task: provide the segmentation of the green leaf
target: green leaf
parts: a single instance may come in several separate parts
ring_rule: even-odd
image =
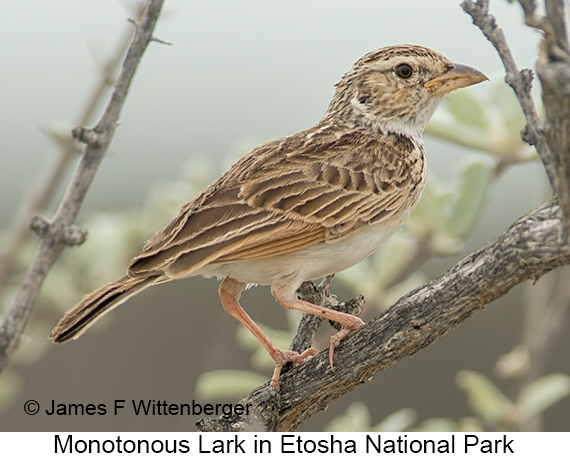
[[[511,87],[505,83],[495,84],[494,89],[489,92],[492,104],[498,109],[502,117],[503,117],[504,127],[507,133],[512,133],[513,139],[521,143],[520,132],[525,127],[525,119],[518,100]]]
[[[263,324],[258,324],[261,329],[278,347],[283,348],[288,347],[294,335],[294,332],[287,330],[277,330]],[[254,350],[257,348],[264,348],[253,334],[244,326],[241,325],[236,328],[236,341],[241,348],[248,350]]]
[[[468,91],[461,91],[448,97],[444,106],[457,122],[464,125],[481,129],[486,129],[488,125],[486,111],[477,98]]]
[[[245,326],[239,325],[236,329],[236,340],[238,345],[243,349],[248,350],[253,352],[251,359],[252,367],[262,370],[267,369],[272,369],[274,366],[274,362],[265,349],[257,339]],[[259,325],[263,332],[280,348],[288,348],[293,338],[293,334],[291,331],[277,330],[262,324]]]
[[[479,130],[466,126],[440,120],[432,119],[426,127],[425,134],[454,144],[464,146],[471,149],[494,153],[497,148],[493,135],[488,133],[489,128],[483,133]]]
[[[562,373],[555,373],[543,377],[535,381],[526,387],[522,392],[517,403],[519,410],[524,417],[527,418],[537,415],[555,404],[563,398],[570,395],[570,376]]]
[[[423,422],[417,431],[428,432],[451,432],[456,431],[457,427],[455,423],[452,419],[448,418],[430,418]]]
[[[446,226],[449,233],[455,237],[463,237],[472,227],[481,209],[487,194],[492,178],[492,171],[487,161],[476,159],[466,164],[459,173],[457,184],[453,190],[449,204],[448,216],[446,219]]]
[[[399,275],[404,267],[410,262],[410,258],[416,254],[416,247],[417,241],[414,237],[407,236],[402,232],[398,232],[388,239],[379,251],[372,257],[373,265],[372,271],[377,273],[372,277],[377,286],[384,288],[387,284],[391,283],[394,278]]]
[[[445,230],[444,223],[444,216],[443,209],[446,196],[442,188],[433,176],[431,176],[427,183],[420,200],[417,206],[411,214],[409,218],[409,224],[420,233],[433,232],[437,233]]]
[[[24,384],[20,374],[15,372],[15,370],[5,370],[0,379],[0,412],[3,412],[9,409],[19,398],[20,393]]]
[[[465,417],[457,420],[457,431],[462,432],[484,432],[485,430],[483,425],[480,419],[475,417]]]
[[[200,375],[197,381],[195,393],[197,397],[204,400],[231,399],[239,398],[244,396],[256,387],[267,382],[268,377],[250,371],[240,370],[215,370]]]
[[[374,432],[401,432],[412,426],[417,420],[417,414],[415,410],[411,408],[404,408],[389,415],[370,430]]]
[[[456,382],[461,389],[465,391],[470,408],[487,423],[494,424],[507,416],[513,409],[513,405],[505,395],[485,376],[481,373],[472,371],[462,371],[457,374]]]
[[[347,408],[345,412],[332,420],[325,426],[324,431],[327,432],[360,432],[369,430],[371,418],[367,406],[362,402],[354,402]]]

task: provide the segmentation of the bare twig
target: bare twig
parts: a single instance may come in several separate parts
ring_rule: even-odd
[[[519,0],[525,14],[525,23],[542,31],[544,39],[540,47],[540,55],[537,67],[537,72],[542,84],[542,93],[546,116],[546,123],[542,123],[539,118],[530,93],[532,78],[531,70],[526,69],[519,72],[504,35],[493,16],[489,13],[489,0],[465,0],[461,5],[497,50],[506,70],[505,81],[513,88],[521,106],[527,122],[523,135],[524,140],[535,146],[545,168],[553,191],[561,207],[563,216],[564,238],[568,239],[570,232],[570,83],[570,55],[565,20],[565,5],[563,0],[545,0],[546,17],[538,16],[536,12],[537,6],[535,0]]]
[[[13,270],[16,256],[24,243],[30,236],[29,224],[31,218],[40,211],[44,210],[50,201],[72,163],[81,151],[76,141],[70,135],[56,136],[59,147],[58,155],[50,166],[38,185],[33,189],[30,196],[25,196],[19,210],[19,214],[15,217],[7,231],[5,247],[0,256],[0,295],[4,289]],[[97,108],[100,104],[107,90],[113,83],[113,76],[119,66],[132,38],[132,30],[129,26],[128,32],[121,38],[114,54],[101,66],[99,78],[92,93],[77,118],[75,125],[86,125],[91,122]]]
[[[535,0],[519,0],[519,2],[522,7],[525,14],[525,23],[529,26],[545,32],[548,30],[548,25],[541,17],[536,14],[537,5]]]
[[[122,107],[137,67],[150,40],[164,0],[149,0],[143,10],[140,21],[136,28],[134,37],[124,61],[121,73],[116,83],[111,98],[99,123],[91,131],[82,128],[74,130],[74,137],[86,143],[85,150],[54,218],[49,222],[49,226],[41,240],[38,252],[7,314],[0,325],[0,371],[5,367],[10,357],[18,345],[20,338],[30,316],[32,308],[44,279],[64,247],[65,233],[74,222],[98,167],[101,162],[113,136]]]
[[[551,28],[552,33],[556,41],[556,45],[567,53],[570,51],[568,42],[567,27],[565,21],[566,17],[565,4],[565,0],[545,0],[546,17]]]
[[[527,123],[522,135],[524,141],[535,146],[544,166],[554,193],[556,189],[554,165],[552,161],[550,149],[543,131],[543,127],[531,96],[531,88],[533,76],[531,69],[519,70],[509,47],[505,36],[501,28],[497,25],[495,17],[489,13],[489,0],[466,0],[461,3],[462,8],[471,16],[475,25],[479,27],[485,36],[495,47],[503,63],[506,73],[505,80],[514,91],[518,99]],[[527,7],[529,8],[535,3],[531,1]]]
[[[360,384],[369,381],[375,374],[402,359],[412,355],[435,341],[491,302],[506,293],[519,283],[528,279],[536,280],[550,270],[570,263],[570,248],[561,242],[560,209],[554,200],[532,211],[515,223],[492,242],[465,258],[442,276],[404,296],[384,314],[347,337],[335,352],[335,372],[330,368],[325,350],[306,363],[282,376],[280,394],[276,393],[266,384],[256,389],[240,402],[253,404],[250,416],[236,416],[229,419],[204,419],[197,424],[201,431],[236,431],[254,428],[265,428],[276,431],[292,431],[308,418]]]

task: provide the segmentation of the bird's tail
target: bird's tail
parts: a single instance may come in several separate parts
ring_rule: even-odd
[[[67,312],[52,331],[50,335],[54,342],[61,343],[78,337],[101,317],[108,312],[128,299],[156,282],[159,276],[136,278],[125,276],[118,280],[102,287],[83,298],[77,305]]]

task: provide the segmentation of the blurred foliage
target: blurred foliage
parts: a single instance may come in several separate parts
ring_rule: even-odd
[[[405,408],[391,414],[374,426],[368,408],[363,402],[356,402],[350,405],[345,412],[332,420],[325,427],[325,431],[330,432],[346,431],[385,432],[427,431],[448,432],[509,431],[518,430],[520,424],[533,415],[540,414],[566,396],[570,395],[570,375],[558,373],[545,376],[530,384],[514,402],[508,399],[492,381],[481,373],[472,371],[463,371],[457,374],[456,383],[466,394],[469,407],[474,415],[455,420],[450,418],[431,418],[419,423],[417,412],[411,408]]]
[[[195,391],[197,398],[206,401],[210,399],[223,400],[231,400],[242,397],[256,387],[267,382],[267,377],[263,375],[247,370],[217,370],[204,373],[199,377]]]
[[[220,370],[212,372],[206,372],[198,377],[196,385],[196,394],[203,400],[211,401],[226,397],[238,399],[244,396],[256,387],[268,381],[267,374],[262,375],[251,371],[235,370]],[[253,369],[266,373],[272,373],[274,368],[274,362],[260,343],[248,329],[241,325],[236,328],[236,342],[241,349],[252,352],[250,363]],[[288,347],[294,337],[295,331],[302,316],[300,312],[292,310],[285,313],[288,317],[288,330],[277,330],[262,324],[257,324],[278,347]]]
[[[53,346],[47,336],[54,324],[63,314],[79,301],[86,291],[90,291],[124,274],[125,267],[138,252],[145,241],[170,221],[182,203],[195,196],[214,179],[217,172],[211,163],[194,159],[183,169],[180,180],[170,183],[159,183],[151,189],[142,207],[121,211],[94,213],[82,220],[81,225],[89,229],[88,239],[80,248],[68,249],[63,252],[59,260],[52,268],[40,291],[33,318],[27,326],[20,345],[9,365],[0,378],[0,411],[9,407],[23,385],[18,368],[33,362]],[[13,279],[0,298],[0,315],[4,314],[12,302],[24,273],[36,254],[37,242],[34,238],[18,253],[17,266],[22,273]],[[102,320],[100,324],[94,327],[92,331],[104,331],[106,320]]]
[[[487,84],[481,87],[475,87],[467,91],[461,91],[451,94],[426,128],[426,134],[478,151],[489,154],[496,160],[507,163],[520,163],[537,159],[535,149],[521,141],[520,133],[526,124],[519,103],[510,87],[501,82]]]

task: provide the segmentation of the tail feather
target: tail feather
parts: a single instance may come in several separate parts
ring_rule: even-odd
[[[67,312],[52,331],[50,335],[54,342],[59,343],[78,338],[79,336],[105,314],[131,297],[153,284],[158,280],[159,276],[136,278],[125,276],[118,280],[102,287],[83,298],[77,305]]]

